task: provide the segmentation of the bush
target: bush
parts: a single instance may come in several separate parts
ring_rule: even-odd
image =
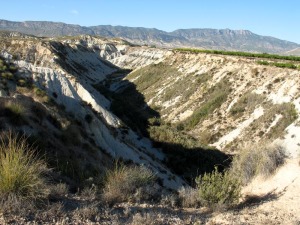
[[[145,189],[154,185],[155,178],[154,174],[149,169],[142,166],[126,166],[122,164],[117,164],[114,169],[107,172],[104,185],[104,191],[103,196],[106,201],[110,203],[113,203],[133,200],[146,200],[148,196],[139,196],[138,195],[139,199],[134,199],[135,195],[141,193],[141,189]]]
[[[47,103],[49,103],[50,99],[51,98],[47,95],[46,91],[43,90],[35,86],[33,87],[33,91],[36,97],[41,101]]]
[[[234,175],[242,178],[243,185],[251,181],[251,179],[258,175],[268,176],[275,172],[277,168],[281,166],[284,162],[287,156],[286,155],[285,150],[282,146],[276,145],[264,145],[266,146],[259,145],[255,145],[250,147],[246,147],[241,151],[239,155],[235,156],[233,160],[231,170]]]
[[[37,158],[35,150],[30,146],[26,143],[26,139],[24,137],[18,138],[11,133],[1,135],[0,140],[0,193],[1,197],[14,196],[21,199],[37,199],[46,195],[46,183],[44,178],[44,174],[46,171],[46,167],[45,163],[41,160]]]
[[[223,173],[219,172],[216,167],[212,173],[206,173],[196,178],[196,182],[198,187],[199,193],[200,202],[204,205],[212,208],[216,208],[222,206],[229,206],[233,204],[238,202],[241,194],[241,184],[240,180],[231,174],[228,170]]]

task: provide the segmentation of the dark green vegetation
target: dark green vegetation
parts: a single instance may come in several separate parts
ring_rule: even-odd
[[[148,130],[149,136],[153,142],[154,147],[157,147],[163,149],[167,156],[166,165],[170,168],[177,174],[183,177],[188,181],[193,183],[194,179],[197,175],[212,171],[215,165],[218,165],[222,169],[228,166],[230,163],[228,156],[218,150],[212,148],[204,145],[189,135],[185,134],[183,131],[179,131],[175,128],[170,125],[166,124],[162,124],[158,126],[149,126]]]
[[[22,125],[27,123],[25,114],[27,113],[27,109],[21,104],[16,101],[8,101],[10,102],[6,102],[4,106],[3,115],[8,117],[10,122],[15,125]]]
[[[234,176],[228,170],[223,172],[224,173],[219,172],[217,168],[212,172],[208,174],[206,173],[196,178],[196,182],[198,186],[199,196],[200,201],[202,204],[212,208],[216,208],[224,206],[229,206],[238,202],[241,195],[241,188],[242,188],[239,176]]]
[[[294,64],[290,63],[285,63],[275,62],[261,61],[256,62],[260,65],[267,65],[274,66],[282,68],[295,69],[299,69],[300,67]]]
[[[21,75],[23,74],[18,73],[17,67],[12,63],[7,62],[2,58],[0,56],[0,87],[4,90],[8,91],[10,87],[11,88],[17,89],[17,91],[24,94],[27,92],[27,93],[31,93],[42,102],[46,103],[51,101],[46,92],[46,91],[41,88],[36,86],[31,78],[25,77]],[[21,109],[18,105],[12,103],[10,106],[7,106],[7,109],[12,111],[12,113],[18,114],[18,111],[22,110]]]
[[[217,54],[224,55],[237,56],[250,57],[257,58],[276,59],[285,60],[296,61],[300,61],[300,57],[298,56],[286,56],[273,54],[261,53],[251,53],[247,52],[231,51],[212,50],[195,49],[185,48],[178,48],[174,50],[176,51],[185,52],[196,53],[200,53]]]

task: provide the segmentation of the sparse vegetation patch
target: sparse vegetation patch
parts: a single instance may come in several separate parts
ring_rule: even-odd
[[[209,90],[208,91],[204,96],[202,100],[203,103],[194,112],[185,122],[184,120],[184,125],[185,129],[189,130],[193,128],[197,125],[209,115],[214,112],[214,110],[218,108],[226,101],[228,96],[231,91],[230,82],[224,79],[223,79]]]
[[[245,111],[254,112],[252,111],[260,105],[264,100],[264,97],[261,95],[255,93],[249,92],[248,92],[240,98],[238,100],[232,107],[230,110],[230,114],[234,116],[235,117],[240,117]]]
[[[292,103],[273,104],[269,102],[264,105],[265,111],[264,110],[264,115],[259,118],[252,123],[247,131],[250,132],[257,131],[262,129],[262,123],[263,125],[264,123],[267,128],[273,122],[276,117],[276,115],[282,115],[282,116],[278,121],[275,126],[271,127],[271,128],[268,133],[264,135],[269,139],[275,139],[280,137],[284,134],[284,130],[292,123],[298,118],[298,114],[293,103]]]

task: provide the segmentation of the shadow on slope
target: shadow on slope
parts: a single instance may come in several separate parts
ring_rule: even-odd
[[[101,82],[94,86],[98,91],[111,101],[111,110],[128,126],[140,135],[149,138],[152,142],[154,147],[161,148],[166,155],[165,163],[173,172],[182,177],[190,184],[194,184],[195,177],[206,172],[211,172],[217,165],[221,170],[230,165],[230,157],[224,153],[216,149],[201,145],[197,140],[186,134],[173,128],[172,125],[162,122],[159,112],[148,106],[143,95],[138,91],[135,84],[127,80],[121,80],[129,71],[120,76],[116,77],[116,74],[112,74],[105,81]],[[119,82],[115,81],[119,78]]]

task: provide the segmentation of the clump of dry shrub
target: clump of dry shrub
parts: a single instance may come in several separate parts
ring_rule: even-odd
[[[233,159],[231,169],[231,173],[236,175],[236,176],[241,178],[243,184],[249,183],[255,176],[260,175],[267,177],[274,173],[280,166],[284,164],[285,160],[287,157],[285,149],[279,145],[262,145],[256,144],[258,145],[247,146],[237,155]]]
[[[200,206],[200,201],[198,189],[189,187],[184,187],[180,189],[178,194],[179,200],[181,206],[187,208],[191,207],[196,208]]]
[[[151,170],[143,166],[126,166],[123,164],[116,164],[115,168],[107,172],[106,177],[104,183],[103,196],[106,201],[110,203],[122,202],[127,201],[139,201],[146,200],[152,197],[151,195],[152,189],[154,185],[156,180],[155,176]]]

